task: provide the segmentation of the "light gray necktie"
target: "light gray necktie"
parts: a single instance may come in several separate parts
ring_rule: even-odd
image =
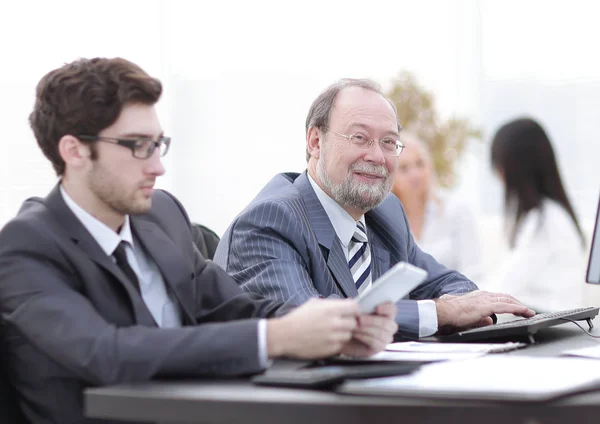
[[[358,292],[361,293],[371,285],[371,254],[365,229],[362,223],[357,221],[357,227],[353,236],[349,243],[348,247],[349,255],[348,254],[349,260],[348,264],[352,274]]]

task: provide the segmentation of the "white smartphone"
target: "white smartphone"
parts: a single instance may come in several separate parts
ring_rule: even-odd
[[[383,303],[390,302],[395,303],[408,294],[417,286],[424,281],[428,274],[422,269],[405,262],[399,262],[375,281],[370,288],[360,294],[357,298],[360,308],[363,313],[373,313],[376,307]]]

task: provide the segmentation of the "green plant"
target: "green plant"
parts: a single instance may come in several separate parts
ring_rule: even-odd
[[[435,102],[432,93],[421,87],[411,73],[404,71],[394,80],[387,95],[395,104],[398,111],[399,120],[404,129],[413,133],[428,144],[439,184],[444,187],[452,187],[456,181],[456,173],[455,166],[470,138],[481,139],[482,135],[481,130],[474,128],[467,119],[453,117],[444,121],[440,119],[435,108]]]

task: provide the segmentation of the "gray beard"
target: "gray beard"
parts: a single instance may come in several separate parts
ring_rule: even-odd
[[[375,208],[387,197],[390,192],[392,184],[392,180],[389,176],[387,169],[383,166],[370,165],[366,163],[356,163],[350,166],[349,171],[342,183],[338,184],[334,183],[329,177],[325,170],[325,161],[323,157],[318,162],[316,170],[318,177],[337,203],[344,207],[361,210],[365,212]],[[353,171],[374,173],[385,176],[383,183],[377,184],[359,183],[352,181],[351,175]]]

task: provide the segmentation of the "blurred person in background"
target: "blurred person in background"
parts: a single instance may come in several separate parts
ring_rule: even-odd
[[[430,254],[447,267],[461,272],[473,281],[478,281],[482,275],[482,250],[475,215],[467,203],[438,186],[431,156],[427,145],[413,133],[403,132],[401,138],[406,147],[398,159],[398,169],[392,191],[400,200],[405,210],[411,231],[417,243],[422,250]]]
[[[568,309],[585,306],[583,277],[585,270],[585,238],[563,185],[551,143],[544,129],[532,119],[522,118],[508,122],[499,129],[493,138],[491,153],[492,167],[504,185],[505,228],[510,250],[509,255],[481,286],[489,290],[493,288],[510,293],[538,312]]]

